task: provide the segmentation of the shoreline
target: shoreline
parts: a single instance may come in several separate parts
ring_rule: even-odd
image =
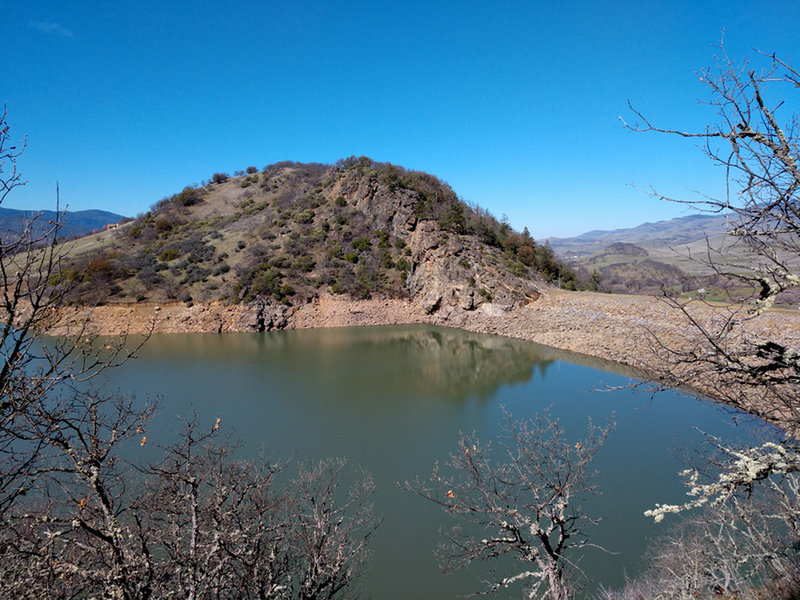
[[[575,292],[546,288],[537,300],[509,310],[488,303],[470,311],[460,309],[428,313],[419,300],[387,299],[354,300],[325,294],[305,305],[289,308],[281,306],[254,307],[211,302],[188,306],[181,302],[165,303],[112,304],[90,308],[65,307],[54,314],[45,332],[49,335],[108,335],[162,333],[211,333],[250,332],[262,330],[385,325],[418,323],[453,327],[472,332],[505,336],[609,361],[629,367],[657,379],[664,360],[658,345],[681,349],[692,343],[693,330],[679,311],[669,306],[661,299],[650,296],[618,295],[589,292]],[[800,347],[800,316],[786,311],[772,311],[741,321],[739,336],[767,339],[795,348]],[[711,307],[699,301],[690,305],[692,316],[702,323],[712,323],[721,313],[742,308]]]

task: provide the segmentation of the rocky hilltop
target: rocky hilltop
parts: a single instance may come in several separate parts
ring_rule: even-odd
[[[361,157],[343,160],[334,165],[280,163],[258,170],[253,166],[233,177],[218,173],[202,185],[192,186],[157,203],[145,214],[113,230],[75,242],[70,254],[72,263],[61,278],[71,304],[97,305],[181,302],[187,307],[213,302],[247,309],[235,311],[246,321],[235,325],[234,330],[285,328],[292,313],[326,294],[359,300],[377,298],[410,300],[427,315],[467,313],[501,314],[536,300],[547,281],[559,278],[566,286],[575,286],[573,274],[557,260],[548,245],[537,244],[526,231],[517,233],[482,209],[464,204],[450,187],[433,176]]]

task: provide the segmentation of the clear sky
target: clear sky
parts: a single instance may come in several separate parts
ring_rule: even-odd
[[[113,2],[5,0],[0,19],[0,102],[7,106],[12,138],[28,137],[19,165],[29,183],[5,201],[12,208],[54,208],[56,180],[69,210],[100,208],[135,217],[158,200],[213,175],[284,160],[328,162],[356,154],[432,173],[449,183],[462,198],[508,218],[516,229],[527,226],[536,238],[574,235],[590,230],[633,226],[684,214],[680,206],[652,199],[645,191],[652,185],[664,193],[685,197],[695,190],[718,195],[724,188],[724,171],[709,164],[691,142],[626,131],[617,117],[626,114],[628,99],[659,125],[692,128],[714,119],[712,110],[695,102],[708,97],[697,72],[712,62],[724,28],[726,49],[733,57],[745,57],[757,49],[800,63],[800,3],[794,0],[656,1],[589,1],[329,2],[296,0]]]

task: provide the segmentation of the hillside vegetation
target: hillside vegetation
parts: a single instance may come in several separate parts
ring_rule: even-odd
[[[541,282],[559,280],[567,287],[575,287],[574,275],[557,259],[548,245],[537,244],[527,232],[517,233],[482,209],[464,204],[450,187],[432,175],[353,156],[334,165],[278,163],[259,170],[252,166],[232,177],[217,172],[206,185],[188,187],[154,205],[150,211],[115,230],[78,240],[70,247],[71,264],[61,275],[63,286],[74,285],[69,302],[89,304],[117,302],[181,300],[187,302],[222,300],[237,303],[259,301],[291,306],[305,303],[324,292],[360,297],[422,297],[431,312],[449,304],[469,311],[489,302],[508,307],[531,300]]]

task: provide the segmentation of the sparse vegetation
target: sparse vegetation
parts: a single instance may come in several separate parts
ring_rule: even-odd
[[[410,233],[423,222],[435,225],[437,245],[489,244],[487,261],[472,252],[460,256],[458,264],[466,270],[491,262],[511,275],[575,285],[575,274],[558,261],[547,244],[537,244],[526,231],[517,233],[482,209],[464,204],[450,187],[432,175],[353,156],[332,166],[284,162],[266,166],[260,174],[252,165],[232,178],[220,171],[211,177],[212,186],[187,188],[160,201],[127,227],[126,236],[108,239],[107,267],[92,270],[92,277],[107,282],[90,291],[88,286],[72,297],[73,302],[130,301],[141,296],[154,301],[179,298],[182,290],[199,299],[225,298],[246,303],[260,296],[291,305],[327,291],[364,298],[378,294],[395,297],[408,296],[408,282],[415,268],[414,252],[410,246]],[[90,257],[82,258],[78,246],[72,269],[82,273]],[[390,207],[396,221],[384,220],[381,206]],[[363,196],[367,188],[377,190]]]

